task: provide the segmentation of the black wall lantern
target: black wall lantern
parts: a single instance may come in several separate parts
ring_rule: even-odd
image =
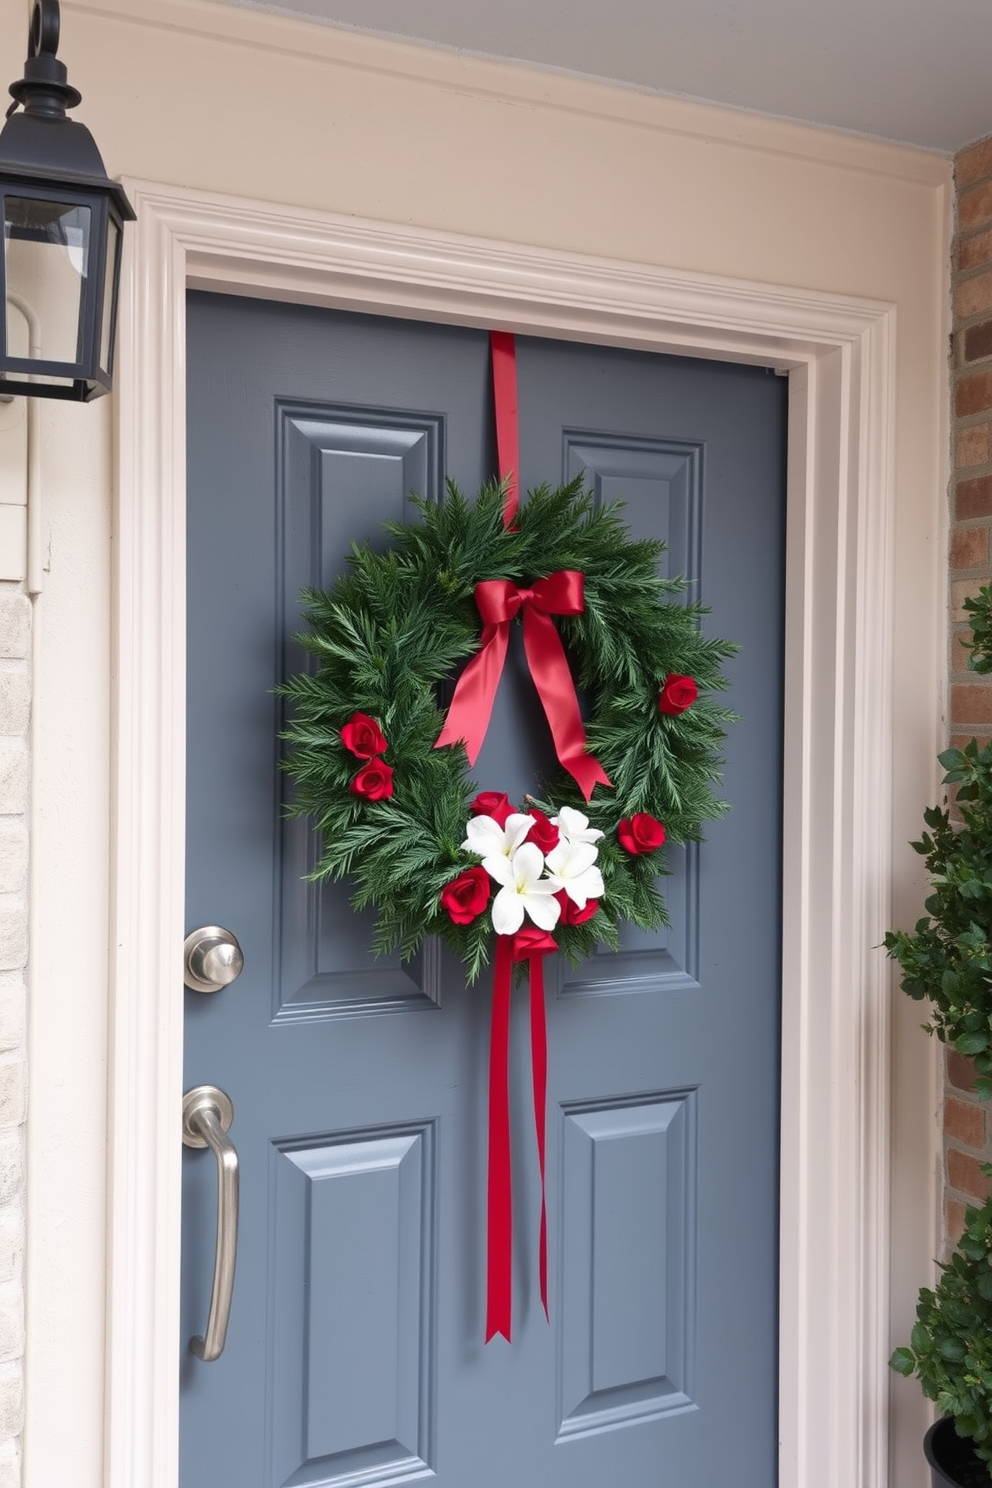
[[[123,224],[136,216],[122,188],[109,179],[90,130],[65,115],[82,100],[79,92],[68,83],[66,67],[57,58],[60,19],[58,0],[35,0],[23,77],[9,86],[14,102],[0,137],[0,214],[3,224],[3,254],[0,263],[0,301],[5,307],[0,365],[0,392],[87,401],[111,389]],[[39,327],[37,344],[19,345],[15,337],[21,320],[10,313],[20,305],[27,305]]]

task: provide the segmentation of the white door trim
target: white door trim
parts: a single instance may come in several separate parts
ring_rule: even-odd
[[[139,220],[129,234],[117,358],[115,909],[111,1050],[111,1239],[106,1488],[177,1488],[177,1465],[184,808],[185,490],[185,291],[188,286],[769,364],[790,374],[784,874],[781,1299],[781,1488],[876,1488],[887,1482],[887,1350],[890,1071],[885,962],[873,949],[887,920],[891,873],[894,305],[679,272],[315,213],[128,181]]]

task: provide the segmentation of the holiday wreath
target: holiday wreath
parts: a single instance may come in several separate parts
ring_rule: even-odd
[[[713,792],[728,713],[709,696],[724,686],[720,664],[736,647],[701,634],[699,605],[682,600],[685,580],[658,577],[661,542],[630,539],[615,506],[596,507],[577,481],[557,489],[537,488],[506,527],[504,485],[491,483],[472,505],[451,485],[442,503],[418,502],[420,522],[385,524],[392,542],[384,553],[356,545],[347,572],[327,591],[305,592],[308,631],[299,638],[317,665],[288,679],[282,690],[294,703],[286,765],[297,786],[292,813],[313,816],[322,838],[314,879],[352,879],[355,907],[375,906],[374,951],[410,958],[426,936],[441,936],[463,960],[470,981],[488,960],[492,936],[537,927],[574,963],[589,955],[598,942],[614,948],[623,921],[649,930],[668,922],[658,884],[661,845],[698,839],[701,824],[725,809]],[[564,769],[516,808],[495,787],[481,791],[466,772],[484,737],[510,623],[521,613],[527,653]],[[437,689],[475,652],[478,659],[464,673],[445,724]],[[579,719],[576,686],[588,701],[588,722]]]
[[[579,482],[533,490],[521,509],[506,482],[487,485],[472,505],[451,484],[443,503],[418,502],[420,522],[386,525],[393,544],[380,554],[367,545],[353,548],[348,572],[328,591],[306,591],[304,608],[311,629],[299,639],[316,663],[280,689],[294,703],[286,764],[298,788],[292,812],[315,817],[322,843],[314,879],[352,879],[354,906],[377,908],[373,949],[410,958],[427,935],[440,935],[462,957],[471,982],[495,946],[490,1048],[486,1338],[510,1337],[512,1306],[512,1197],[508,1088],[509,1019],[514,963],[528,963],[535,1120],[541,1185],[539,1268],[541,1302],[548,1311],[545,1127],[547,1064],[543,956],[559,950],[576,963],[601,943],[615,948],[622,922],[650,929],[668,921],[657,885],[662,844],[698,838],[701,823],[725,809],[713,794],[725,724],[733,717],[710,696],[724,685],[720,663],[735,647],[701,634],[699,605],[683,602],[684,580],[658,577],[661,542],[631,540],[614,505],[597,508]],[[520,617],[527,661],[549,723],[562,773],[517,807],[495,787],[480,791],[468,776],[486,733],[514,619]],[[437,692],[465,661],[445,719]],[[588,723],[582,721],[576,688],[588,699]]]

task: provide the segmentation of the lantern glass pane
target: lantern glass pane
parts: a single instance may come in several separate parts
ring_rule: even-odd
[[[108,222],[108,238],[104,272],[104,282],[99,364],[108,374],[112,372],[113,346],[112,340],[120,232],[118,224],[111,215]]]
[[[30,354],[45,361],[75,364],[82,360],[85,294],[90,249],[91,211],[88,206],[26,197],[4,197],[4,247],[8,296],[16,303],[18,297],[35,310],[40,330]]]

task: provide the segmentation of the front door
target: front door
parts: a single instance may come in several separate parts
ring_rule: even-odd
[[[217,1172],[211,1151],[184,1150],[181,1488],[353,1487],[427,1481],[455,1488],[769,1488],[776,1482],[778,1044],[785,382],[765,370],[538,339],[518,339],[522,488],[583,475],[599,500],[623,496],[630,532],[667,541],[667,564],[712,611],[705,629],[742,645],[728,666],[730,703],[743,717],[729,735],[723,792],[734,808],[693,851],[672,853],[664,887],[674,925],[662,935],[626,934],[620,953],[598,955],[575,972],[548,963],[548,1167],[550,1326],[541,1310],[537,1274],[538,1197],[524,1009],[515,1005],[511,1049],[515,1196],[513,1343],[484,1343],[488,983],[466,988],[456,961],[433,945],[410,966],[369,956],[370,917],[351,911],[344,885],[318,890],[304,879],[315,858],[311,826],[283,817],[288,784],[277,768],[282,707],[272,688],[304,662],[293,641],[301,586],[330,584],[356,539],[382,542],[381,521],[412,519],[409,492],[442,501],[446,477],[471,494],[495,469],[487,332],[195,293],[189,296],[188,928],[226,926],[243,947],[244,972],[219,992],[186,991],[186,1087],[217,1086],[231,1099],[241,1192],[233,1305],[223,1353],[206,1363],[187,1347],[204,1330],[213,1284]],[[537,701],[525,672],[508,665],[475,779],[520,801],[547,762]]]

